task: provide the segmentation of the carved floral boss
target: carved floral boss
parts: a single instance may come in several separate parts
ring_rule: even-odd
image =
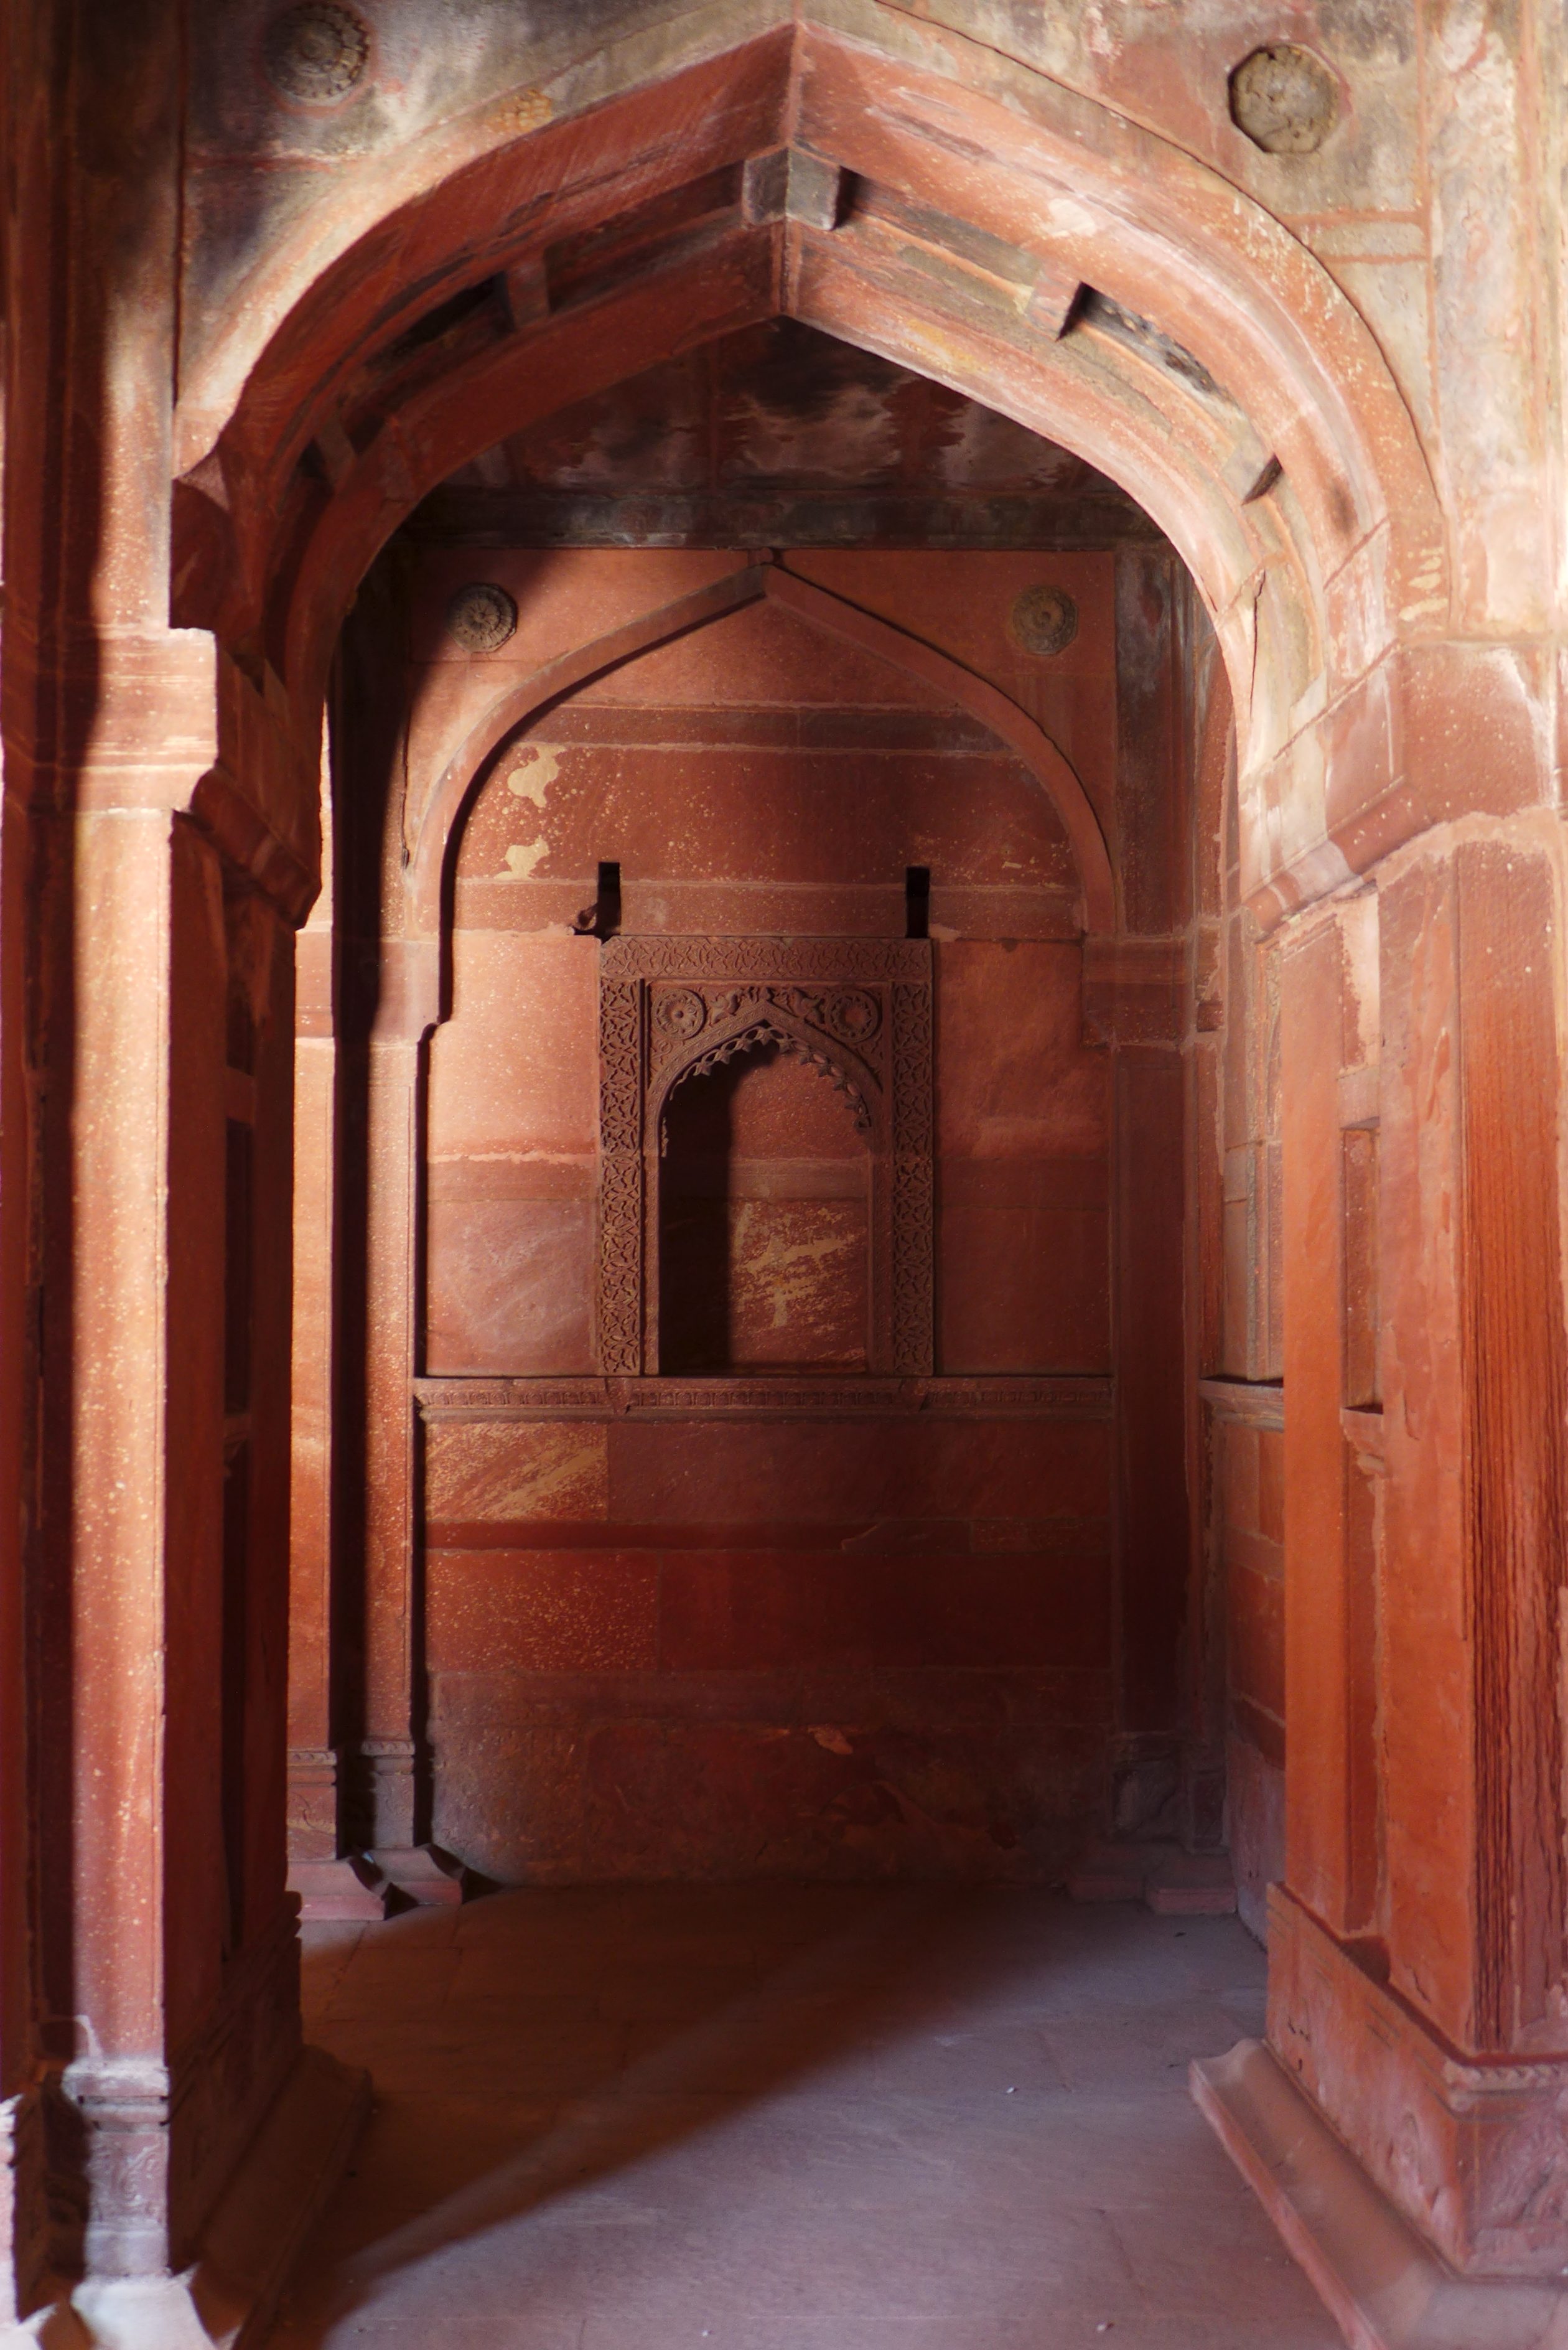
[[[931,963],[929,943],[919,941],[616,938],[603,943],[600,974],[600,1139],[598,1336],[601,1371],[615,1376],[657,1374],[659,1191],[665,1107],[676,1087],[765,1044],[802,1056],[839,1090],[869,1152],[870,1370],[926,1378],[932,1370],[933,1234]]]

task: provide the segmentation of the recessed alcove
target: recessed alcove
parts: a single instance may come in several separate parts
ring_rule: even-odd
[[[846,1097],[805,1058],[774,1042],[760,1042],[721,1066],[693,1074],[670,1092],[663,1114],[659,1170],[659,1367],[666,1373],[826,1370],[863,1371],[868,1361],[870,1159],[865,1133],[857,1129]]]

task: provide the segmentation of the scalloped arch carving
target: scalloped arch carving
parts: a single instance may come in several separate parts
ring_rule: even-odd
[[[857,1130],[869,1137],[876,1127],[881,1088],[875,1077],[841,1045],[811,1030],[772,1003],[761,1015],[742,1014],[733,1024],[701,1040],[686,1058],[659,1075],[649,1114],[660,1122],[673,1092],[691,1079],[711,1073],[733,1058],[770,1043],[806,1062],[845,1096]]]

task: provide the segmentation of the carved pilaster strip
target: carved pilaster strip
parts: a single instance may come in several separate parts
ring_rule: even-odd
[[[898,983],[893,987],[893,1369],[901,1376],[929,1376],[933,1367],[934,1189],[932,1154],[932,1015],[929,981],[923,983]]]
[[[641,1372],[643,1314],[642,986],[639,980],[601,977],[599,1006],[601,1061],[598,1306],[599,1367],[607,1375],[635,1376]]]

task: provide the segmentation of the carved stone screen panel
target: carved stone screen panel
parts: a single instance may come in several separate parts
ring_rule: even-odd
[[[867,1360],[872,1372],[929,1378],[933,1347],[932,1007],[930,947],[925,941],[616,938],[603,943],[600,973],[600,1131],[598,1334],[600,1369],[607,1376],[653,1376],[659,1370],[658,1293],[661,1134],[665,1106],[674,1087],[763,1044],[802,1056],[839,1089],[869,1155],[870,1323]]]

